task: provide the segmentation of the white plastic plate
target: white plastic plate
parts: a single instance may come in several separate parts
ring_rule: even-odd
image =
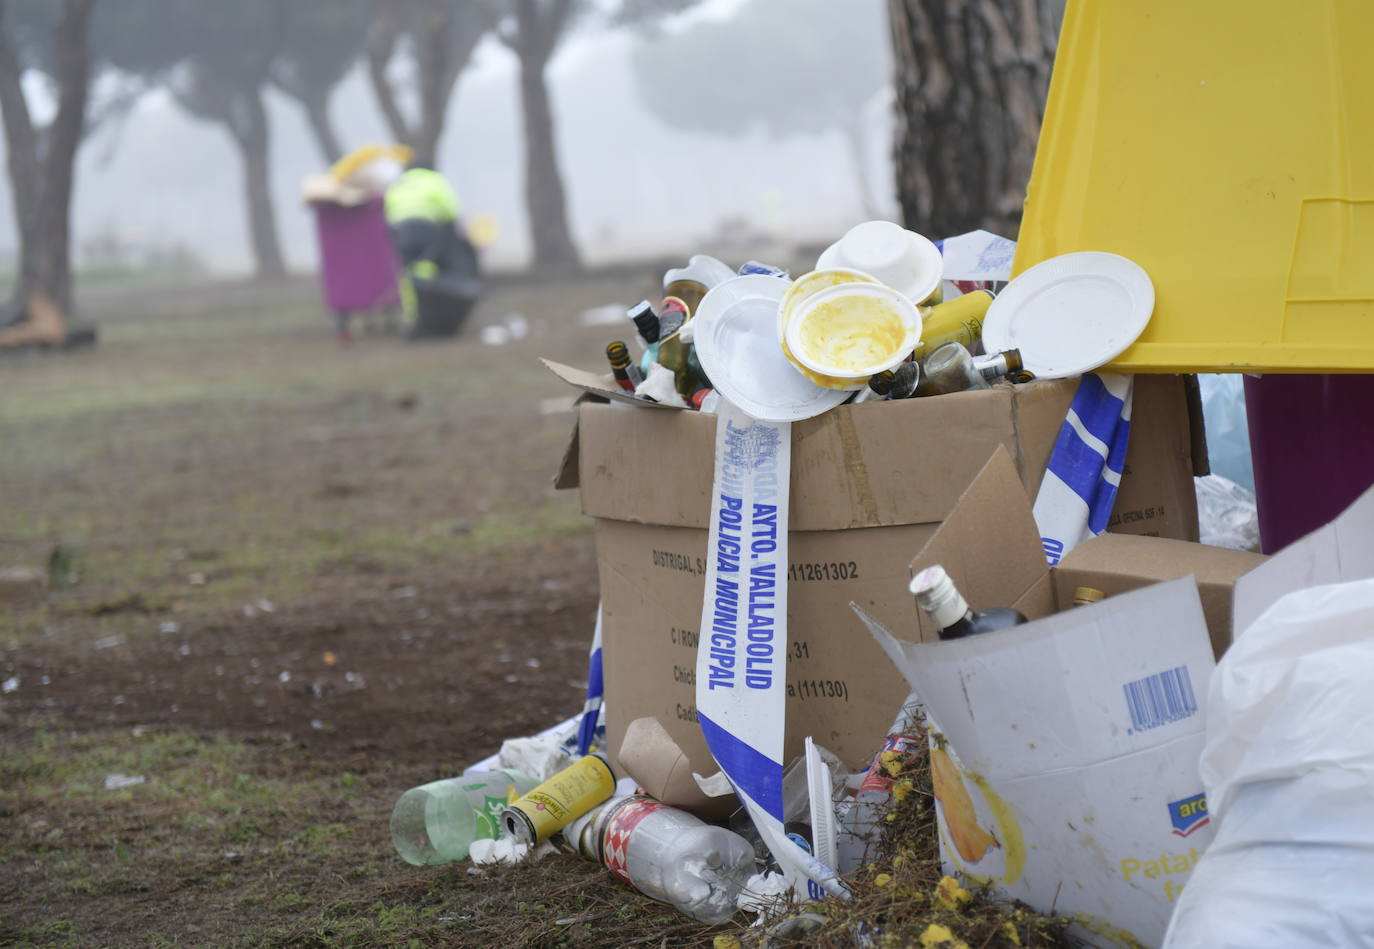
[[[833,869],[837,863],[837,841],[831,777],[829,769],[816,748],[811,737],[807,735],[804,748],[809,796],[809,811],[813,841],[813,855],[825,866]]]
[[[1040,378],[1064,378],[1090,372],[1112,361],[1135,342],[1147,325],[1154,307],[1154,288],[1147,273],[1136,263],[1119,255],[1102,252],[1077,252],[1048,259],[1018,275],[993,301],[983,326],[983,346],[989,354],[1018,348],[1025,368]]]
[[[700,302],[695,318],[694,343],[700,364],[719,394],[756,419],[775,422],[794,421],[814,417],[840,404],[851,395],[848,391],[825,389],[806,379],[787,359],[777,338],[778,308],[791,281],[766,275],[746,275],[733,278],[713,287]]]

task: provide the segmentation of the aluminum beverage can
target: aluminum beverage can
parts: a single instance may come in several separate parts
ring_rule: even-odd
[[[522,843],[532,846],[547,839],[564,827],[611,797],[615,787],[615,778],[608,764],[598,756],[590,755],[576,761],[512,803],[501,813],[501,822],[507,834]]]

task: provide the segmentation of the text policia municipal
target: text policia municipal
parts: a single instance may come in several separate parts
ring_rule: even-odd
[[[752,563],[778,550],[778,505],[766,502],[777,500],[776,454],[756,449],[750,459],[749,471],[754,502],[746,512],[739,470],[726,470],[722,479],[715,551],[716,580],[709,646],[709,689],[734,688],[739,677],[749,689],[768,690],[772,685],[775,672],[775,645],[778,585],[778,564],[773,557],[763,563]]]

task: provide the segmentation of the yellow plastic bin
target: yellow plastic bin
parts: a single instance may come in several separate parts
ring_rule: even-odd
[[[1369,0],[1211,0],[1071,0],[1067,9],[1014,265],[1015,273],[1054,255],[1081,250],[1111,251],[1133,259],[1147,270],[1157,291],[1154,316],[1139,341],[1112,365],[1122,371],[1374,372],[1374,58],[1367,47],[1374,32],[1374,3]]]

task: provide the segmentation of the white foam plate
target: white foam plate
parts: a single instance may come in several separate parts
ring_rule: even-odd
[[[785,279],[763,275],[745,275],[732,278],[712,288],[700,302],[695,318],[694,342],[699,361],[718,393],[751,416],[764,421],[794,421],[814,417],[842,403],[850,395],[849,391],[825,389],[806,379],[787,359],[777,338],[778,308],[791,282]]]
[[[1014,278],[992,303],[984,323],[982,337],[985,351],[989,354],[1018,348],[1025,368],[1040,378],[1063,378],[1090,372],[1112,361],[1134,343],[1147,326],[1153,310],[1155,295],[1151,279],[1139,265],[1124,257],[1106,252],[1077,252],[1045,260]]]

